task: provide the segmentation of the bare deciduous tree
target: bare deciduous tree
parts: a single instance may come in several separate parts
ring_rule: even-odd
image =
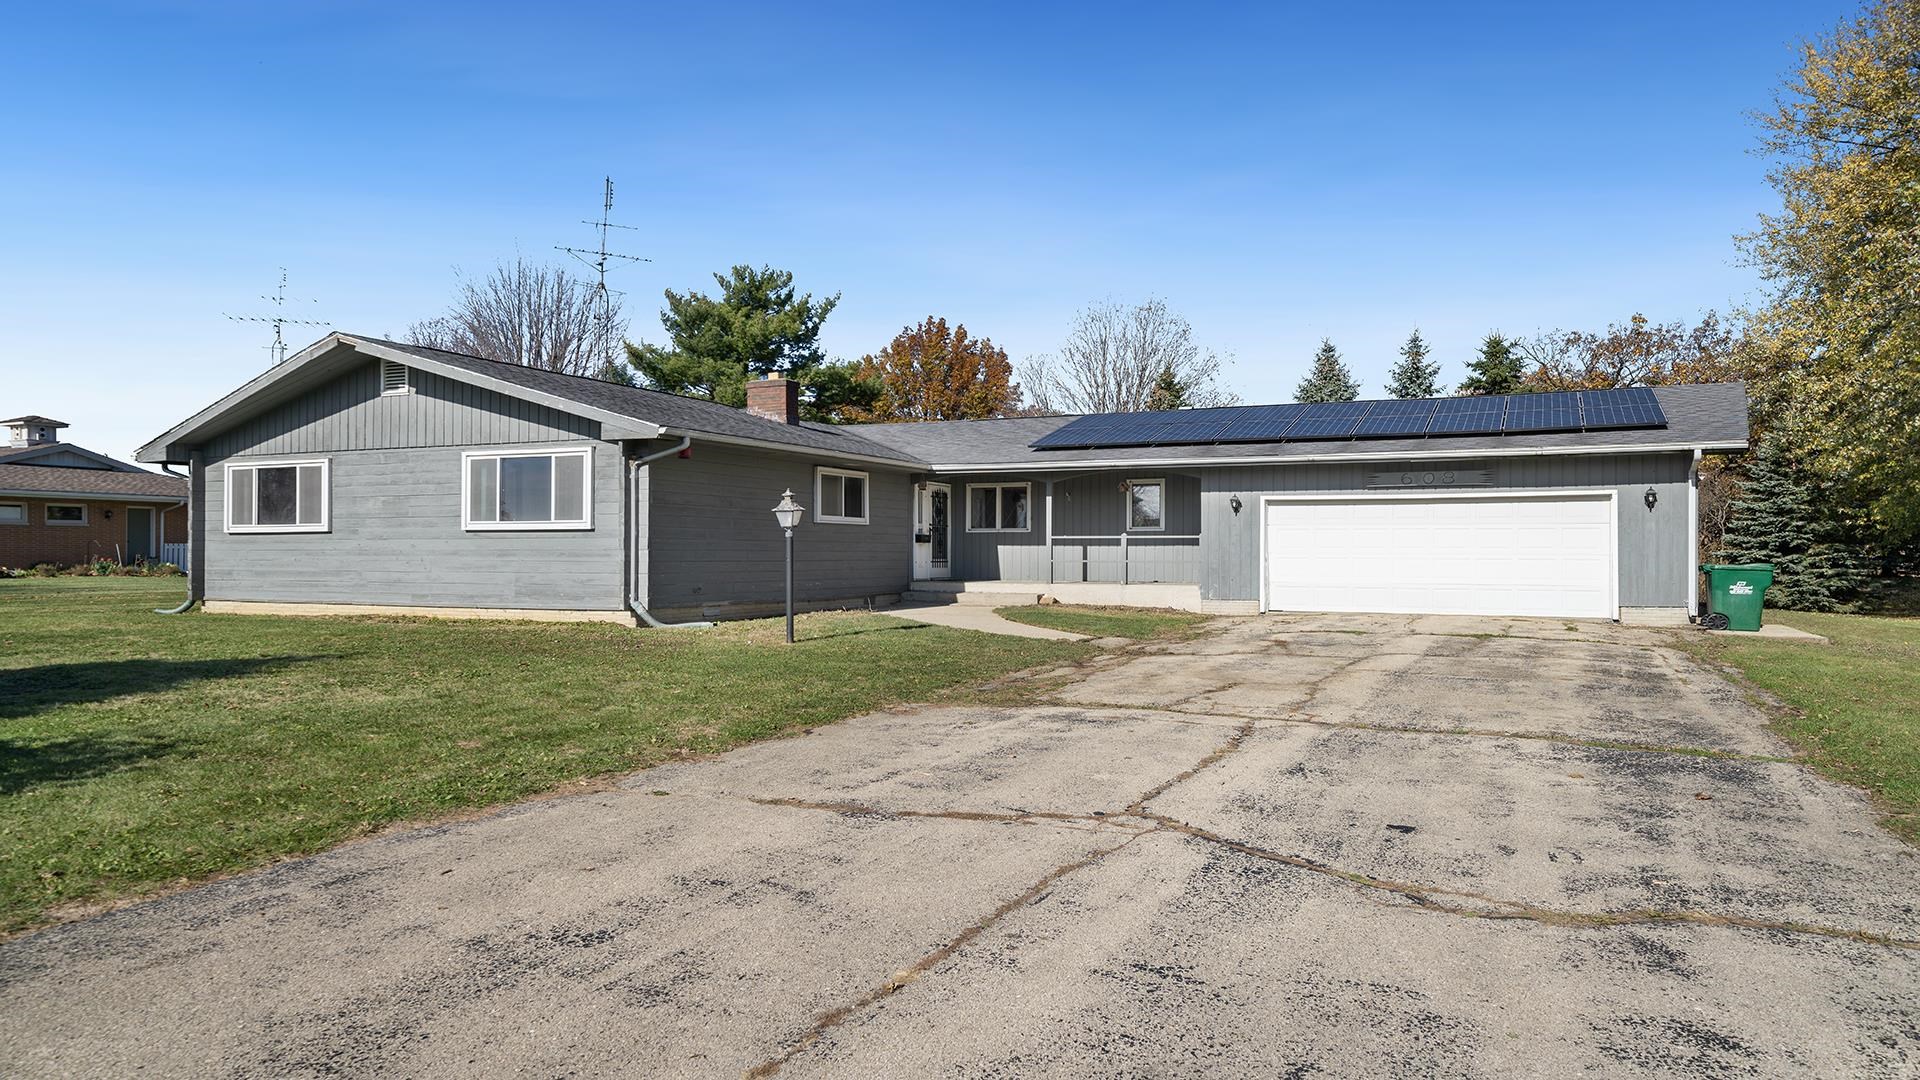
[[[1169,371],[1184,393],[1184,403],[1191,408],[1238,404],[1239,397],[1217,385],[1225,362],[1219,355],[1195,345],[1191,325],[1157,298],[1132,306],[1109,300],[1089,306],[1077,315],[1072,332],[1057,354],[1032,357],[1023,365],[1022,384],[1033,403],[1029,411],[1048,413],[1136,412],[1150,409],[1156,386]]]
[[[580,279],[565,268],[535,264],[518,257],[513,262],[500,264],[482,281],[460,278],[460,293],[452,308],[444,315],[410,326],[407,335],[409,342],[570,374],[618,378],[625,368],[617,360],[627,328],[619,297],[601,294],[593,282]]]

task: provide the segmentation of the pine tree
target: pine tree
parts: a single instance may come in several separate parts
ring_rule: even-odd
[[[1324,338],[1314,357],[1312,368],[1296,389],[1296,400],[1302,403],[1342,402],[1353,401],[1358,397],[1359,385],[1342,361],[1339,352],[1330,340]]]
[[[1442,365],[1428,361],[1430,349],[1416,328],[1399,351],[1402,358],[1391,370],[1385,390],[1390,396],[1397,399],[1410,399],[1434,397],[1439,395],[1438,375]]]
[[[1514,349],[1514,342],[1496,331],[1490,333],[1483,339],[1477,357],[1468,364],[1468,377],[1460,384],[1459,393],[1469,395],[1485,395],[1508,394],[1523,392],[1522,377],[1524,373],[1524,362]]]
[[[1181,409],[1190,407],[1190,388],[1180,380],[1172,368],[1168,367],[1159,375],[1149,393],[1145,404],[1148,410],[1156,411]]]
[[[1719,560],[1736,563],[1772,563],[1775,583],[1765,598],[1769,606],[1808,611],[1850,611],[1872,582],[1873,563],[1865,554],[1842,538],[1839,528],[1820,514],[1813,490],[1785,452],[1774,442],[1763,443],[1748,469],[1738,497],[1734,501]]]

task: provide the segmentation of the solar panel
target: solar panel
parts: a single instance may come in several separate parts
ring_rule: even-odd
[[[1584,415],[1583,420],[1586,430],[1598,430],[1637,427],[1666,427],[1666,421],[1655,394],[1648,388],[1627,388],[1610,390],[1581,392]]]
[[[1424,435],[1437,402],[1432,399],[1414,399],[1410,400],[1377,401],[1353,432],[1354,437],[1383,437]]]
[[[1493,395],[1440,399],[1436,404],[1427,432],[1431,435],[1497,433],[1502,430],[1502,421],[1507,402],[1507,396]]]
[[[1502,429],[1507,432],[1575,431],[1581,428],[1581,402],[1579,393],[1562,391],[1509,396]]]
[[[1365,401],[1316,403],[1307,406],[1296,421],[1285,433],[1286,440],[1333,439],[1349,437],[1374,403]]]
[[[1241,414],[1229,422],[1216,441],[1227,442],[1262,442],[1282,440],[1307,406],[1292,404],[1248,408],[1235,411]]]

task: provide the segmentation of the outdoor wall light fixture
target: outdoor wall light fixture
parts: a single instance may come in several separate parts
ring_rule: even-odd
[[[104,518],[107,520],[112,520],[113,516],[113,512],[110,508],[104,511]]]
[[[793,493],[789,489],[784,492],[780,503],[772,509],[779,527],[784,531],[786,560],[785,591],[786,641],[789,645],[794,642],[793,559],[793,530],[799,524],[805,509],[794,501]]]
[[[1236,493],[1230,497],[1230,507],[1233,513],[1237,515],[1241,512],[1243,505],[1242,501]]]
[[[1653,511],[1658,501],[1658,494],[1654,488],[1649,487],[1644,494],[1643,501],[1649,512]]]

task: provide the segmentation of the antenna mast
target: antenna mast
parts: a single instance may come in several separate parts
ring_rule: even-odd
[[[611,216],[614,200],[614,185],[610,176],[604,179],[603,211],[600,219],[581,221],[597,229],[599,244],[595,250],[556,245],[556,249],[569,254],[596,272],[593,301],[597,308],[595,339],[587,351],[597,358],[600,366],[611,365],[615,360],[615,346],[612,307],[613,292],[608,289],[606,278],[610,260],[622,260],[639,263],[650,262],[648,258],[609,251],[609,229],[624,229],[637,231],[636,227],[612,223]]]
[[[275,367],[286,360],[287,346],[281,329],[285,325],[327,326],[323,321],[295,318],[288,314],[288,304],[313,303],[318,301],[291,298],[286,295],[287,272],[285,267],[281,267],[278,287],[274,295],[263,295],[259,298],[274,304],[273,315],[223,315],[230,321],[272,324],[274,331],[273,343],[265,347],[269,352]]]

